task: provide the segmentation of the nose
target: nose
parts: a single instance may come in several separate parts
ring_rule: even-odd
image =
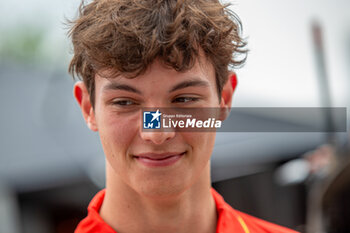
[[[140,135],[142,140],[153,143],[153,144],[160,145],[171,139],[175,137],[176,133],[174,129],[168,128],[166,129],[162,127],[161,120],[163,115],[166,111],[166,110],[155,106],[164,106],[164,103],[156,103],[158,104],[152,103],[154,104],[149,104],[147,108],[143,109],[142,114],[142,119],[140,127]],[[153,126],[152,122],[158,126],[154,126],[157,127],[161,126],[159,127],[161,128],[152,128]],[[150,126],[151,124],[151,128],[147,128]]]
[[[141,130],[140,134],[142,139],[146,141],[151,142],[157,145],[160,145],[169,140],[175,137],[175,132],[173,131],[147,131],[149,132]]]

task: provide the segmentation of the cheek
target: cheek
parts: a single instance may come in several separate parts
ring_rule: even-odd
[[[202,152],[206,160],[209,160],[212,154],[212,152],[215,142],[215,135],[217,135],[213,132],[204,132],[206,133],[202,133],[199,137],[202,141],[200,149]]]
[[[203,133],[195,132],[189,132],[184,136],[186,139],[187,143],[191,145],[192,149],[193,149],[194,157],[193,159],[198,160],[202,160],[204,164],[205,163],[210,159],[215,142],[215,135],[217,135],[213,132],[201,132]]]
[[[107,159],[113,157],[117,160],[125,158],[128,152],[129,145],[130,145],[134,137],[137,136],[138,128],[138,123],[139,118],[138,114],[130,115],[126,116],[109,113],[98,119],[98,127],[102,145]]]

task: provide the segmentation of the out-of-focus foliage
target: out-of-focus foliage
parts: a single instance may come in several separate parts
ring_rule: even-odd
[[[1,30],[0,45],[0,61],[8,61],[23,62],[28,63],[37,62],[44,59],[45,55],[44,51],[42,51],[41,47],[45,33],[43,29],[37,27],[27,26],[20,26],[6,30],[4,29]]]

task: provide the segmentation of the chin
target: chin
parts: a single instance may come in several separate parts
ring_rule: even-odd
[[[167,179],[161,178],[157,180],[151,181],[153,180],[149,180],[140,185],[136,188],[138,193],[149,198],[162,199],[174,197],[181,195],[190,185],[188,179],[187,181],[181,177],[173,177],[169,179]]]

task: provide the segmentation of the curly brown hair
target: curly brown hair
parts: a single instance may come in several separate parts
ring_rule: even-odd
[[[241,22],[235,13],[228,9],[228,5],[223,5],[217,0],[95,0],[88,4],[83,0],[79,9],[79,16],[76,20],[69,22],[71,26],[69,32],[74,48],[74,55],[69,66],[69,73],[82,79],[87,87],[92,105],[95,101],[95,74],[105,70],[113,70],[115,75],[120,74],[133,78],[143,73],[156,58],[161,60],[165,66],[171,67],[177,71],[182,72],[192,68],[201,50],[212,64],[215,70],[217,89],[220,100],[222,88],[227,80],[230,65],[233,69],[240,66],[245,62],[247,52],[245,48],[246,43],[241,36]]]

